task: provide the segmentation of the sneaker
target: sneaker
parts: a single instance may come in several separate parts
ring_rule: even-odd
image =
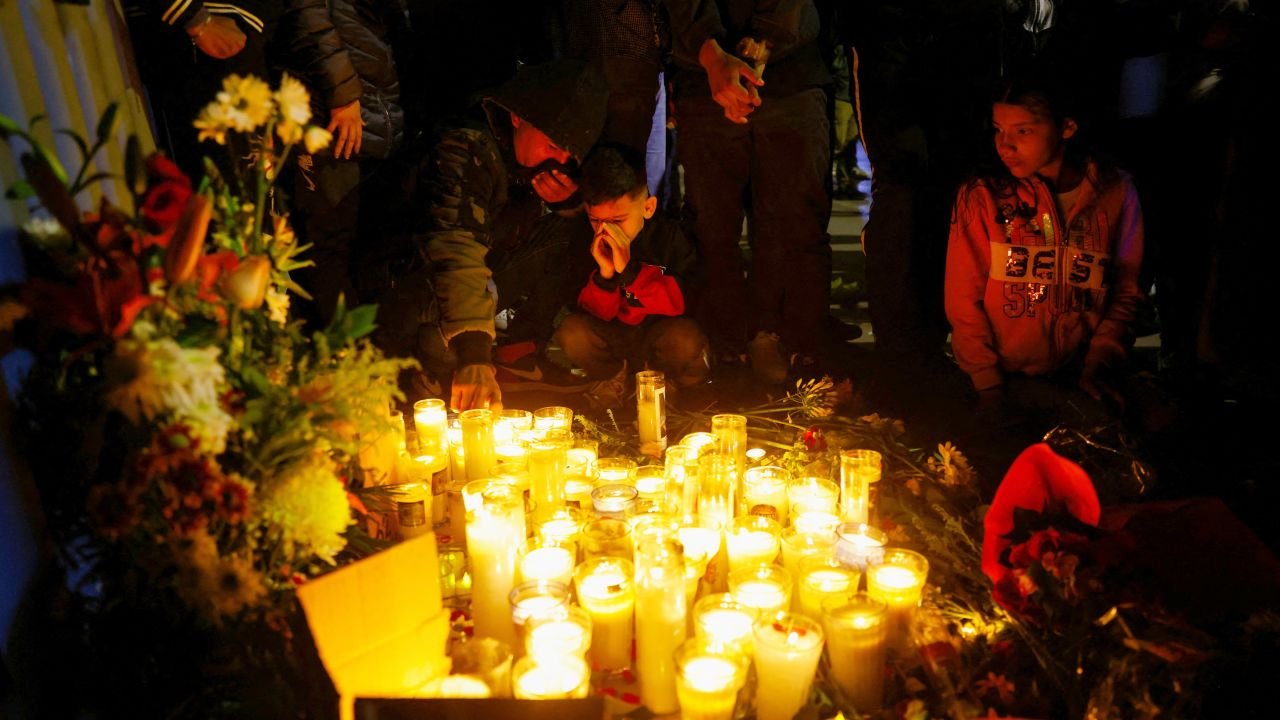
[[[613,409],[621,407],[629,396],[628,389],[628,363],[624,360],[618,373],[611,378],[590,382],[584,394],[593,409],[598,410]]]
[[[780,384],[786,380],[790,364],[789,359],[782,349],[778,334],[760,331],[749,344],[748,349],[752,371],[758,380],[773,385]]]
[[[584,392],[593,383],[544,358],[533,343],[519,343],[499,348],[495,355],[495,375],[501,389],[505,392],[547,392],[555,394],[575,394]]]

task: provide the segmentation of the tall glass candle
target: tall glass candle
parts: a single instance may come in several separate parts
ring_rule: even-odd
[[[818,621],[802,615],[785,613],[769,618],[762,618],[754,623],[754,658],[757,675],[756,698],[756,717],[760,720],[791,720],[806,703],[824,644],[824,634]]]
[[[660,457],[667,446],[667,436],[665,390],[665,375],[659,371],[646,370],[636,373],[637,422],[640,452],[651,457]]]
[[[720,453],[710,453],[700,457],[698,479],[698,525],[726,530],[730,528],[737,509],[738,467],[736,460],[732,456]]]
[[[634,567],[630,560],[605,556],[582,562],[575,571],[575,586],[579,604],[591,615],[593,626],[590,655],[594,665],[610,670],[623,668],[630,665],[634,628],[635,597],[633,583]]]
[[[631,526],[627,521],[614,518],[595,518],[584,525],[581,534],[581,547],[584,561],[599,557],[619,557],[629,559],[633,558],[633,548],[631,538]]]
[[[674,656],[678,675],[677,688],[681,720],[732,720],[739,691],[746,681],[748,661],[740,655],[723,649],[713,648],[695,639],[682,643]]]
[[[841,515],[846,522],[867,523],[870,518],[870,484],[879,480],[881,472],[881,455],[874,450],[843,450],[840,455],[841,501]]]
[[[731,529],[726,532],[726,538],[730,573],[739,569],[772,564],[779,555],[781,527],[778,522],[770,518],[757,515],[738,517],[733,521]]]
[[[697,487],[696,482],[696,463],[690,468],[689,461],[690,457],[697,457],[685,445],[672,445],[664,452],[665,499],[664,504],[675,514],[681,517],[684,522],[692,522],[696,516]]]
[[[557,655],[559,656],[526,657],[516,662],[512,672],[513,695],[516,699],[537,700],[580,698],[587,697],[590,688],[588,667],[583,659],[573,656]]]
[[[646,523],[639,529],[635,544],[636,673],[641,683],[641,700],[650,711],[660,715],[674,712],[679,709],[676,691],[675,651],[686,638],[686,619],[685,566],[676,528],[660,523]]]
[[[585,515],[582,510],[576,507],[560,507],[541,514],[540,519],[536,526],[534,535],[546,544],[557,545],[572,548],[575,560],[579,554],[580,535],[584,522]]]
[[[800,612],[813,618],[820,619],[824,603],[832,599],[847,598],[857,592],[861,574],[856,569],[845,566],[833,558],[814,557],[808,559],[803,563],[797,583],[798,608]]]
[[[792,579],[784,568],[775,565],[763,566],[744,568],[730,573],[728,581],[729,591],[737,601],[759,610],[763,617],[788,609],[791,599]]]
[[[860,714],[875,713],[882,709],[886,651],[886,604],[863,593],[859,593],[845,601],[833,600],[823,607],[823,621],[832,678],[843,694]]]
[[[509,618],[514,630],[516,641],[515,647],[522,653],[527,645],[527,625],[532,618],[544,615],[561,613],[569,604],[569,589],[567,585],[554,581],[539,580],[525,582],[515,585],[508,595]]]
[[[361,437],[358,455],[358,461],[369,483],[373,485],[384,485],[397,484],[396,466],[399,456],[405,449],[406,431],[402,412],[390,409],[383,428],[368,437]]]
[[[449,444],[447,434],[448,425],[447,408],[444,400],[432,398],[417,401],[414,405],[414,421],[420,453],[431,455],[447,455]]]
[[[886,603],[890,645],[901,648],[909,645],[911,622],[921,601],[929,566],[927,559],[912,550],[896,549],[886,549],[881,563],[869,563],[866,570],[868,592],[870,596]]]
[[[783,468],[775,466],[757,466],[745,470],[743,482],[744,504],[749,513],[758,506],[765,506],[773,508],[779,522],[784,526],[788,524],[788,512],[789,504],[787,490],[792,475]]]
[[[742,501],[742,490],[741,485],[744,472],[746,468],[747,434],[747,420],[745,416],[734,414],[719,414],[712,417],[711,433],[716,437],[717,452],[731,457],[736,465],[735,480],[737,484],[735,497],[738,501]]]
[[[573,441],[567,431],[550,431],[542,439],[531,444],[527,458],[531,485],[531,497],[544,510],[565,504],[565,469],[567,458],[567,452]]]
[[[484,490],[481,505],[467,516],[468,551],[471,559],[472,589],[472,612],[475,636],[495,638],[517,648],[515,630],[512,623],[508,596],[514,586],[518,560],[526,538],[523,500],[511,486],[499,484]]]
[[[496,463],[495,450],[493,439],[493,412],[487,409],[472,409],[460,413],[459,420],[462,430],[462,442],[468,479],[473,480],[489,477]]]

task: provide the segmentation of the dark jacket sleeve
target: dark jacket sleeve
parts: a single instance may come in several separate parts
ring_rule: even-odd
[[[162,23],[175,27],[184,28],[197,20],[202,20],[207,15],[207,11],[202,0],[153,0],[152,3]]]
[[[506,177],[502,159],[491,136],[480,130],[465,128],[446,131],[437,142],[428,169],[424,202],[427,207],[429,229],[419,237],[420,250],[432,269],[434,291],[440,310],[441,329],[447,342],[464,333],[482,333],[492,339],[495,335],[494,323],[495,303],[487,288],[491,273],[485,262],[492,240],[492,220],[506,200]]]
[[[678,59],[692,66],[698,66],[699,50],[706,40],[713,38],[722,39],[725,34],[725,29],[715,0],[665,0],[664,4],[666,8],[672,40],[672,53]]]
[[[811,43],[816,39],[820,30],[820,19],[813,0],[761,0],[756,2],[750,23],[749,34],[771,43],[770,58],[776,60],[784,58],[794,49]]]
[[[362,86],[346,46],[333,22],[326,0],[285,0],[278,40],[283,40],[290,65],[306,76],[301,79],[312,92],[314,104],[329,110],[343,106],[361,98]],[[327,116],[314,118],[316,123],[323,126],[330,120]]]

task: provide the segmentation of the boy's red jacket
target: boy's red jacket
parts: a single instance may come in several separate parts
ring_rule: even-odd
[[[694,254],[678,225],[658,217],[649,220],[631,244],[631,259],[624,272],[608,279],[601,278],[597,267],[579,294],[577,302],[582,309],[605,321],[617,321],[636,326],[649,316],[678,316],[684,314],[686,306],[682,277],[693,266]]]
[[[979,391],[1002,384],[1005,371],[1037,375],[1054,372],[1083,353],[1122,358],[1128,350],[1131,330],[1144,296],[1139,280],[1143,249],[1143,220],[1136,190],[1129,176],[1117,169],[1100,176],[1097,165],[1091,162],[1072,208],[1061,218],[1049,187],[1040,179],[1013,180],[1006,190],[987,180],[973,180],[959,191],[953,215],[947,257],[945,299],[955,357]]]

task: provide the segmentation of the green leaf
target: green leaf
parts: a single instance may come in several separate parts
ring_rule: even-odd
[[[371,304],[358,307],[348,313],[347,338],[351,340],[357,339],[372,333],[376,326],[377,305]]]
[[[99,120],[96,130],[97,138],[100,144],[108,141],[113,131],[117,121],[119,105],[115,101],[107,106]]]
[[[93,183],[102,181],[116,176],[111,173],[101,172],[100,173],[96,173],[86,178],[79,183],[77,190],[82,190],[88,187]]]
[[[70,138],[74,141],[81,154],[82,162],[88,163],[90,155],[90,151],[84,139],[80,137],[77,133],[69,129],[64,129],[56,130],[56,133]]]
[[[0,139],[8,140],[10,136],[16,135],[23,138],[26,134],[16,122],[5,114],[0,113]]]
[[[15,182],[5,191],[5,198],[12,200],[25,200],[35,195],[35,189],[27,180],[23,179]]]
[[[55,153],[39,144],[33,144],[32,148],[35,153],[42,158],[57,179],[61,182],[64,187],[68,186],[69,180],[68,175]]]
[[[132,193],[136,196],[142,196],[146,191],[147,186],[146,161],[142,152],[140,143],[136,135],[130,135],[127,141],[125,156],[125,179]]]

